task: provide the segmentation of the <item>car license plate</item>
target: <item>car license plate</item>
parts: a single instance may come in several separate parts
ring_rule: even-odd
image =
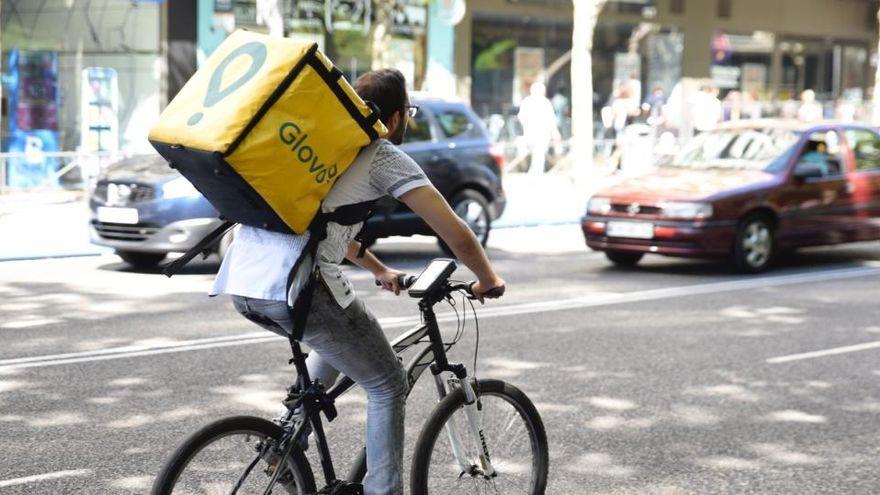
[[[133,208],[101,207],[97,207],[97,218],[99,222],[107,223],[130,224],[137,224],[139,220],[138,213],[138,209]]]
[[[644,239],[652,239],[654,236],[654,226],[652,223],[638,222],[618,222],[612,221],[607,223],[606,232],[607,237],[618,237]]]

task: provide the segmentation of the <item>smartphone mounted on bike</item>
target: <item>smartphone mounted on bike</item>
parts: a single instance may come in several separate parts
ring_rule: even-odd
[[[438,258],[433,260],[421,273],[409,287],[408,292],[411,297],[417,298],[421,298],[431,293],[440,287],[456,269],[457,265],[455,261],[451,259]]]

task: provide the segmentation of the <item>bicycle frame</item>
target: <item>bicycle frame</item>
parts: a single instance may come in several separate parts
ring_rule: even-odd
[[[391,342],[392,349],[399,356],[414,346],[426,344],[405,366],[410,391],[426,369],[431,368],[440,401],[456,388],[461,388],[466,398],[465,413],[473,438],[481,439],[480,467],[484,476],[493,477],[496,471],[492,465],[482,426],[481,407],[464,365],[449,363],[447,353],[454,343],[443,342],[433,306],[444,299],[428,296],[419,302],[423,323],[406,331]],[[333,404],[337,398],[351,389],[356,383],[349,377],[343,376],[325,393],[321,384],[311,382],[305,362],[306,357],[297,341],[291,339],[291,346],[294,356],[292,362],[296,368],[302,393],[298,400],[287,406],[291,411],[297,407],[302,407],[312,426],[325,479],[328,487],[341,483],[336,477],[320,415],[323,411],[330,422],[337,414]],[[460,434],[450,422],[446,427],[454,455],[463,473],[472,474],[473,467],[465,454]],[[360,480],[365,472],[365,454],[363,450],[349,472],[348,480]],[[285,455],[305,429],[305,422],[282,441]],[[443,372],[450,372],[454,377],[444,382]]]

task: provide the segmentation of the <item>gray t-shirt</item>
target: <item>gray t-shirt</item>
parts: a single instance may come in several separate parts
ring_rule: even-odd
[[[301,235],[282,234],[243,224],[223,260],[210,295],[227,294],[270,300],[287,300],[291,306],[312,267],[311,263],[305,263],[297,275],[289,293],[286,287],[289,274],[308,240],[308,233]],[[323,202],[322,210],[329,213],[341,206],[375,200],[388,195],[398,198],[407,192],[431,184],[422,170],[410,157],[386,140],[378,140],[362,150],[349,168],[337,181]],[[355,298],[354,290],[339,267],[346,254],[348,244],[360,231],[362,224],[347,226],[331,223],[327,227],[327,237],[318,246],[317,265],[330,291],[341,307],[346,308]]]

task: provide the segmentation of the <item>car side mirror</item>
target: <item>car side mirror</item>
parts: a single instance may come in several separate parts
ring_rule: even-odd
[[[793,175],[796,179],[803,182],[809,179],[824,177],[824,173],[822,167],[814,163],[805,162],[801,162],[796,165]]]

